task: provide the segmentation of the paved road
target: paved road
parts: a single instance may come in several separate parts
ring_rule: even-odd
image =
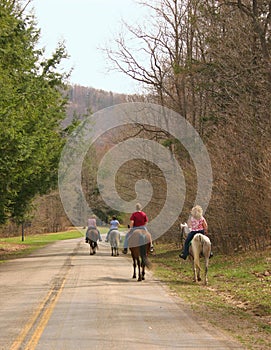
[[[135,349],[220,349],[241,349],[241,346],[233,342],[204,322],[196,318],[191,311],[164,286],[154,279],[150,271],[146,274],[146,281],[140,282],[132,279],[132,261],[130,256],[111,257],[107,243],[101,243],[97,255],[90,257],[88,245],[81,239],[57,242],[27,257],[0,265],[0,350],[52,350]]]

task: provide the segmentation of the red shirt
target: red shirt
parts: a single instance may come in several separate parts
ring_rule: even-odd
[[[133,227],[136,227],[143,226],[148,222],[148,218],[146,214],[142,211],[137,211],[132,214],[130,218],[131,221],[134,221]]]

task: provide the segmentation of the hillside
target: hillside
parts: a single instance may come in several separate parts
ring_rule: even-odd
[[[74,116],[78,117],[81,120],[90,113],[94,113],[100,110],[120,103],[124,103],[129,101],[129,96],[124,94],[120,94],[97,89],[90,87],[86,87],[78,85],[72,85],[68,91],[68,97],[69,101],[67,111],[67,119],[65,120],[65,124],[69,124],[72,120]]]
[[[102,90],[98,90],[91,87],[86,87],[78,85],[72,85],[68,91],[68,101],[67,116],[63,123],[64,127],[70,124],[73,118],[76,117],[80,120],[83,120],[89,114],[116,104],[128,102],[135,98],[134,96],[130,96],[123,94],[119,94]],[[26,235],[31,233],[36,233],[57,232],[65,229],[69,227],[70,223],[66,216],[57,191],[56,191],[35,199],[29,221],[25,225]],[[22,227],[17,225],[10,221],[6,224],[0,226],[0,236],[6,236],[21,235]]]

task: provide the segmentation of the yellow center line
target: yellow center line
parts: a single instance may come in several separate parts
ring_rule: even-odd
[[[30,340],[27,345],[26,344],[25,350],[33,350],[35,349],[42,334],[48,322],[56,304],[63,289],[65,283],[65,279],[63,279],[63,281],[59,289],[56,294],[52,298],[48,307],[44,313]]]
[[[19,335],[12,345],[10,349],[11,350],[15,350],[19,349],[19,348],[27,335],[37,319],[41,313],[45,305],[48,301],[50,298],[53,291],[54,290],[50,290],[46,296],[32,316],[29,321]]]
[[[44,300],[40,304],[30,319],[11,346],[10,350],[14,350],[23,349],[22,345],[28,335],[30,337],[31,328],[33,328],[32,336],[24,349],[27,350],[34,350],[37,345],[40,338],[48,322],[56,304],[59,298],[64,286],[66,279],[67,278],[63,277],[61,285],[56,289],[55,285],[50,289]],[[39,317],[40,319],[36,327],[35,326],[35,322],[36,324]],[[73,256],[69,259],[71,260],[75,257]],[[65,274],[67,274],[67,270]]]

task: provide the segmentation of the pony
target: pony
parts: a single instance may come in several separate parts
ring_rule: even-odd
[[[205,260],[205,271],[204,284],[208,286],[208,271],[209,259],[211,252],[211,242],[209,238],[207,236],[200,233],[197,233],[193,238],[190,245],[189,252],[189,257],[192,262],[192,266],[194,275],[194,282],[198,282],[201,281],[200,272],[201,272],[200,261],[200,257],[203,256]],[[185,239],[187,235],[190,231],[188,227],[187,223],[183,224],[181,224],[183,239]]]
[[[86,240],[89,244],[90,246],[90,255],[95,255],[98,247],[97,240],[98,242],[98,231],[95,229],[89,228],[86,233]]]
[[[114,229],[115,230],[111,230],[109,236],[109,240],[111,247],[111,256],[119,256],[120,237],[121,234],[120,233],[118,230]]]
[[[148,254],[150,253],[151,241],[151,236],[149,232],[144,229],[135,229],[131,235],[128,241],[128,245],[130,250],[133,261],[133,274],[132,278],[136,279],[136,266],[138,269],[138,281],[145,280],[145,267],[150,268],[151,266],[150,262],[148,258]]]

